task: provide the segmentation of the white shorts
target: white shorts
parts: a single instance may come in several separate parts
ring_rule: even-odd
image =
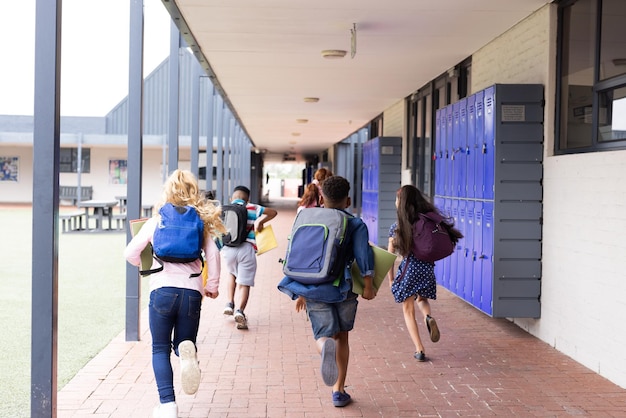
[[[224,262],[228,273],[232,275],[236,278],[236,283],[248,286],[254,286],[257,264],[256,254],[253,245],[247,242],[237,247],[232,247],[224,246],[221,251]]]

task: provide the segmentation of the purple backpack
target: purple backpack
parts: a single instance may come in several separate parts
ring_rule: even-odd
[[[443,223],[444,217],[437,213],[432,212],[418,214],[418,221],[413,224],[413,238],[412,253],[418,259],[427,262],[434,262],[450,255],[454,250],[455,245]]]

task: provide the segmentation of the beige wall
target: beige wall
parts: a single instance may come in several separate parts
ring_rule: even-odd
[[[126,195],[126,185],[112,184],[109,180],[108,168],[110,159],[127,159],[127,147],[98,147],[90,146],[91,152],[91,168],[90,173],[82,173],[81,178],[81,186],[93,186],[93,199],[111,199],[119,195]],[[1,156],[19,157],[19,167],[18,182],[0,182],[0,202],[11,203],[31,203],[33,190],[33,154],[31,146],[2,146]],[[149,148],[144,150],[144,156],[142,182],[143,192],[142,200],[144,204],[156,203],[160,198],[162,183],[162,150],[158,148]],[[60,173],[60,185],[76,186],[78,182],[77,173]],[[189,168],[189,161],[181,161],[179,164],[180,168]],[[181,151],[181,158],[188,158],[189,151]]]

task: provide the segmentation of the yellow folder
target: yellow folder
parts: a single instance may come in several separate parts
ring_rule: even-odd
[[[393,266],[396,259],[396,255],[385,250],[375,245],[371,245],[374,255],[374,269],[373,286],[378,290],[385,279],[388,273]],[[353,292],[362,295],[363,291],[364,282],[356,262],[354,262],[351,267],[351,274],[353,281]]]
[[[152,251],[152,245],[149,243],[144,249],[141,253],[141,266],[140,270],[147,270],[151,268],[153,260]],[[143,218],[139,219],[131,220],[129,222],[132,236],[134,236],[138,233],[141,228],[149,218]]]
[[[259,255],[275,248],[278,246],[275,235],[273,229],[271,225],[264,225],[263,230],[256,233],[255,237],[257,246],[257,255]]]

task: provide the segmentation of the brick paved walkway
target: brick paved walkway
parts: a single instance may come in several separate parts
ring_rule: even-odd
[[[494,416],[549,417],[573,416],[626,417],[626,391],[560,353],[505,320],[489,318],[440,287],[432,308],[442,333],[441,341],[432,344],[421,327],[429,361],[420,364],[412,358],[413,347],[405,328],[400,306],[395,303],[385,284],[374,301],[361,300],[354,332],[350,333],[351,356],[346,385],[355,402],[344,408],[333,408],[329,388],[324,385],[319,374],[319,358],[315,351],[309,323],[303,313],[296,313],[292,302],[275,288],[282,275],[278,259],[284,255],[287,235],[295,212],[276,203],[279,215],[272,223],[280,243],[280,248],[259,256],[259,269],[247,312],[250,330],[237,331],[232,317],[224,317],[221,312],[225,301],[225,286],[218,300],[206,299],[203,308],[198,343],[202,380],[199,391],[193,396],[183,394],[177,374],[175,380],[180,417],[412,417]],[[151,352],[147,316],[143,313],[141,342],[125,342],[123,332],[86,366],[58,393],[58,417],[149,417],[158,398],[150,362]]]

